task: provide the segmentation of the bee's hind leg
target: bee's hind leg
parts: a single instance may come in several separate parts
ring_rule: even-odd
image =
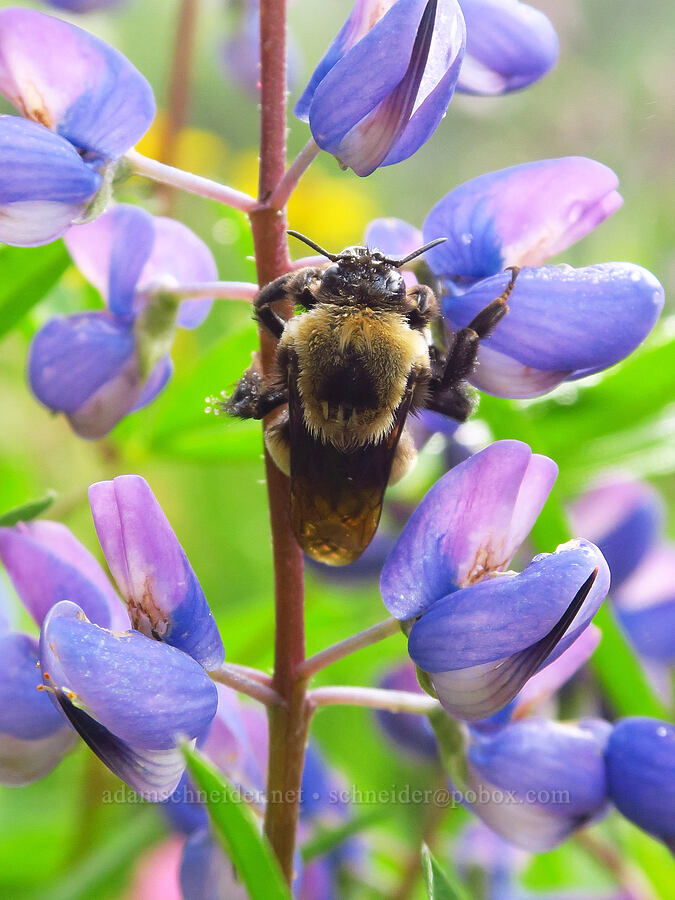
[[[288,390],[284,387],[268,387],[259,372],[255,368],[251,367],[244,372],[230,397],[215,401],[216,408],[220,411],[229,415],[245,419],[261,419],[277,408],[288,402]]]
[[[464,422],[472,412],[473,403],[462,382],[470,375],[475,365],[480,340],[488,336],[508,310],[507,302],[515,285],[519,271],[519,267],[510,267],[511,278],[504,292],[476,315],[469,325],[456,332],[450,349],[444,360],[439,357],[432,361],[432,367],[435,371],[430,383],[426,408],[439,412]]]

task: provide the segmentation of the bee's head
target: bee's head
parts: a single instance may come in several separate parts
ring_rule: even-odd
[[[301,240],[330,260],[332,264],[325,269],[322,276],[320,291],[324,298],[337,302],[356,302],[360,305],[368,305],[375,308],[396,306],[404,301],[407,288],[399,268],[433,246],[446,240],[445,238],[438,239],[422,247],[401,259],[387,257],[378,250],[362,246],[348,247],[338,254],[331,254],[324,250],[317,244],[297,232],[289,231],[289,234]]]

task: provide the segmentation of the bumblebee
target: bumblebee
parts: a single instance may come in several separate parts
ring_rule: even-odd
[[[445,239],[435,240],[403,258],[393,259],[361,245],[332,255],[298,232],[288,232],[330,260],[327,264],[293,271],[264,286],[254,301],[256,320],[278,339],[275,378],[266,382],[254,365],[244,373],[231,397],[220,406],[233,417],[265,419],[265,444],[276,465],[290,477],[291,520],[297,540],[308,555],[326,564],[343,565],[355,561],[369,544],[379,523],[386,486],[399,480],[413,465],[417,452],[405,422],[409,414],[422,409],[431,409],[463,422],[471,414],[472,402],[464,381],[474,367],[480,339],[488,335],[507,311],[518,270],[514,269],[506,290],[453,336],[447,353],[431,342],[430,325],[441,314],[432,288],[420,284],[407,288],[399,268]],[[275,302],[290,300],[303,311],[286,321],[274,311]]]

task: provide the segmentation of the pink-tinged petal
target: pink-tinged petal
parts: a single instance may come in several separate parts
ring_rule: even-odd
[[[44,521],[36,521],[0,529],[0,557],[22,602],[39,626],[50,608],[57,602],[67,599],[77,602],[92,620],[102,625],[116,628],[128,626],[128,619],[120,602],[96,560],[62,523]]]
[[[664,291],[657,279],[647,270],[629,263],[606,263],[579,269],[563,266],[528,268],[521,271],[509,303],[509,311],[483,345],[528,367],[549,373],[596,371],[609,367],[633,352],[647,336],[658,319],[664,303]],[[505,288],[509,276],[503,274],[482,280],[463,294],[443,299],[443,313],[453,328],[463,327]],[[497,376],[494,356],[488,360],[492,373],[491,381],[496,395],[509,397],[511,369],[507,369],[502,385]],[[480,373],[481,349],[478,355]]]
[[[477,738],[468,750],[469,786],[476,800],[467,804],[490,828],[515,845],[534,852],[548,850],[560,843],[578,828],[601,816],[607,808],[608,798],[603,753],[612,727],[608,723],[590,719],[574,725],[537,719],[511,724],[493,736]]]
[[[65,243],[76,265],[91,284],[99,291],[114,315],[127,318],[134,312],[134,299],[138,282],[144,267],[150,257],[155,239],[154,221],[152,216],[139,207],[120,203],[92,222],[71,228],[65,236]]]
[[[545,75],[556,63],[560,45],[555,30],[546,15],[533,7],[515,0],[460,0],[467,29],[467,48],[457,88],[468,93],[494,95],[523,88]]]
[[[205,243],[186,226],[175,220],[163,217],[154,217],[155,240],[152,252],[140,276],[137,289],[141,292],[159,284],[192,284],[202,282],[211,282],[217,280],[217,267],[211,251]],[[212,306],[212,299],[187,300],[181,304],[178,316],[178,326],[186,328],[194,328],[203,322]]]
[[[557,467],[552,460],[532,453],[526,444],[516,441],[499,441],[452,469],[430,490],[409,520],[384,565],[380,583],[384,603],[392,614],[404,620],[417,615],[441,597],[492,572],[505,569],[536,520],[557,475]]]
[[[32,10],[11,7],[0,11],[0,92],[27,117],[60,134],[94,160],[116,159],[133,146],[147,130],[154,116],[155,106],[151,88],[145,79],[122,54],[99,39],[68,23]]]
[[[185,839],[178,836],[173,836],[146,851],[134,866],[131,884],[122,900],[183,900],[179,882],[179,867]]]
[[[74,148],[67,141],[38,124],[12,116],[0,115],[0,242],[20,246],[35,246],[48,243],[61,236],[76,218],[83,214],[101,185],[101,177],[85,164]]]
[[[476,366],[470,377],[473,386],[486,393],[496,396],[507,396],[512,399],[534,398],[548,392],[566,380],[573,374],[571,370],[542,370],[523,364],[486,344],[482,344],[479,350],[479,358]]]
[[[365,243],[369,248],[378,250],[387,256],[396,258],[406,256],[422,246],[423,239],[421,230],[403,220],[395,218],[379,218],[370,222],[366,229],[365,236]]]
[[[164,643],[152,640],[135,631],[113,632],[90,623],[76,604],[64,601],[54,606],[44,621],[40,639],[41,672],[44,685],[51,689],[50,696],[91,748],[117,774],[143,796],[154,801],[165,799],[175,789],[185,768],[177,743],[180,739],[193,739],[205,732],[216,711],[217,695],[215,686],[201,666],[186,654]]]
[[[527,163],[492,172],[473,179],[452,190],[429,213],[423,227],[425,242],[444,236],[447,241],[429,251],[426,258],[434,273],[449,278],[481,278],[496,274],[508,265],[537,266],[579,240],[620,207],[623,198],[617,193],[618,178],[612,170],[596,161],[581,157],[564,157]]]
[[[617,473],[592,486],[570,506],[570,515],[574,533],[591,540],[599,546],[610,567],[614,594],[625,579],[635,570],[649,550],[656,545],[664,521],[664,502],[658,492],[647,483],[633,478],[626,474]]]
[[[206,668],[215,668],[222,663],[224,656],[223,645],[211,612],[198,580],[165,515],[144,478],[134,475],[117,476],[112,482],[100,482],[89,487],[89,496],[96,530],[113,577],[128,605],[133,626],[146,635],[177,647],[197,660]]]

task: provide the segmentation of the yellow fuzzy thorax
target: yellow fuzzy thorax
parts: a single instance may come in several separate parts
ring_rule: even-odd
[[[313,436],[344,450],[381,441],[393,427],[395,413],[403,397],[409,375],[416,369],[426,369],[429,365],[428,345],[423,333],[411,329],[405,317],[398,313],[361,307],[320,304],[313,309],[288,321],[280,344],[297,356],[299,372],[298,387],[302,399],[305,424]],[[345,366],[356,367],[375,389],[376,404],[349,407],[340,404],[337,410],[330,410],[320,394],[326,374],[345,370]]]

